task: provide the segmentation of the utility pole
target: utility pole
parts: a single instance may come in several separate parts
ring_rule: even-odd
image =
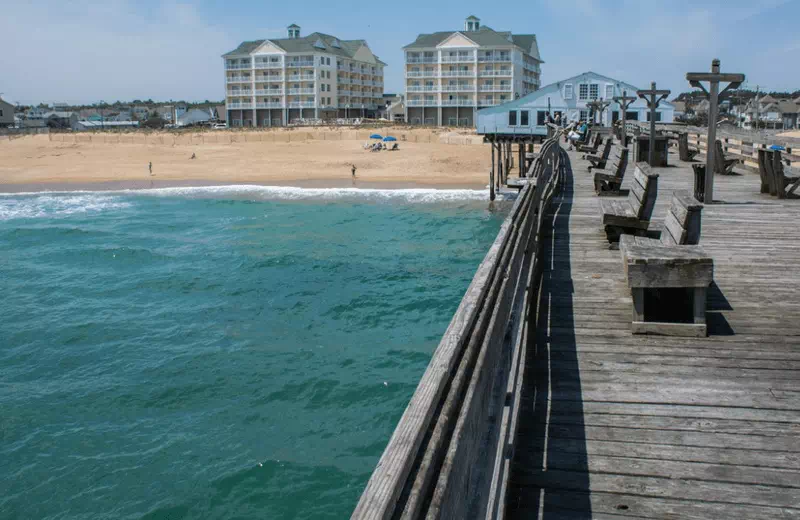
[[[648,108],[650,108],[650,132],[649,145],[648,162],[652,168],[654,165],[654,158],[656,134],[656,110],[662,100],[666,99],[671,92],[670,90],[657,90],[656,86],[656,82],[651,82],[651,86],[650,90],[640,90],[636,92],[638,96],[646,100]]]
[[[729,96],[729,91],[736,89],[745,81],[745,75],[738,73],[720,73],[720,59],[714,59],[712,62],[711,73],[687,73],[686,78],[690,85],[703,91],[710,101],[706,161],[705,190],[705,203],[713,203],[713,185],[714,177],[713,168],[716,149],[716,128],[719,100]],[[720,82],[729,82],[728,86],[720,92],[719,87]],[[709,82],[710,92],[703,86],[702,82]]]
[[[617,102],[620,106],[621,110],[621,122],[620,141],[623,147],[627,146],[626,139],[626,115],[628,107],[638,98],[631,96],[627,96],[627,92],[625,89],[622,96],[613,97],[613,101]]]

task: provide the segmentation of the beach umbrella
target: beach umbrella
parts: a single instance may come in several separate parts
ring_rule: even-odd
[[[780,145],[771,145],[770,148],[771,150],[784,151],[785,151],[785,147],[784,147]]]
[[[383,139],[383,136],[382,136],[378,134],[372,134],[371,136],[370,134],[370,139]]]
[[[386,142],[393,142],[397,140],[396,138],[391,136],[386,136],[388,137],[383,138],[383,141]]]

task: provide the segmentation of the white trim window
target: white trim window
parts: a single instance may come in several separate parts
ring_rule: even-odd
[[[589,85],[589,97],[591,100],[595,100],[599,99],[599,84],[595,83],[593,83]]]
[[[564,89],[564,99],[573,99],[574,93],[574,89],[572,84],[565,84]]]
[[[584,101],[588,100],[589,94],[589,84],[587,83],[583,83],[579,84],[579,94],[578,98],[580,101]]]
[[[614,85],[612,84],[606,84],[605,87],[605,99],[607,100],[611,100],[614,96]]]

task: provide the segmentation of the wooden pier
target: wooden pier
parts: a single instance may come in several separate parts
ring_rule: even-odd
[[[409,482],[425,462],[420,449],[435,436],[436,400],[422,414],[418,399],[433,392],[423,380],[352,517],[357,518],[800,518],[800,199],[778,199],[759,193],[760,177],[753,173],[716,177],[715,202],[703,209],[701,245],[714,258],[714,282],[710,288],[707,318],[709,338],[687,338],[631,335],[632,302],[619,251],[610,249],[601,225],[599,205],[587,164],[577,153],[569,153],[557,192],[541,217],[541,231],[531,241],[540,270],[523,279],[529,290],[517,289],[514,305],[525,304],[524,327],[517,323],[507,330],[506,337],[486,340],[504,374],[493,377],[473,371],[470,386],[472,392],[481,378],[492,381],[487,391],[506,383],[503,404],[482,408],[483,417],[471,421],[472,437],[491,441],[470,445],[469,459],[461,461],[458,485],[439,481],[451,502],[434,508],[436,478],[421,481],[420,507],[407,509]],[[692,190],[693,168],[671,153],[668,167],[653,169],[661,175],[653,223],[663,219],[674,190]],[[431,364],[440,376],[456,369],[442,364],[438,349]],[[454,464],[452,448],[443,464]],[[622,189],[627,188],[634,175],[627,175]],[[409,413],[417,430],[410,430]]]

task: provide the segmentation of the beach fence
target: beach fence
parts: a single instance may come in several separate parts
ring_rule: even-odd
[[[492,246],[477,271],[394,432],[351,517],[360,520],[398,518],[503,518],[504,498],[509,481],[511,457],[506,448],[515,437],[526,345],[536,330],[538,295],[544,269],[543,253],[550,224],[549,211],[567,173],[569,161],[555,138],[544,144],[542,154],[533,161],[527,173],[530,180],[522,189]]]

